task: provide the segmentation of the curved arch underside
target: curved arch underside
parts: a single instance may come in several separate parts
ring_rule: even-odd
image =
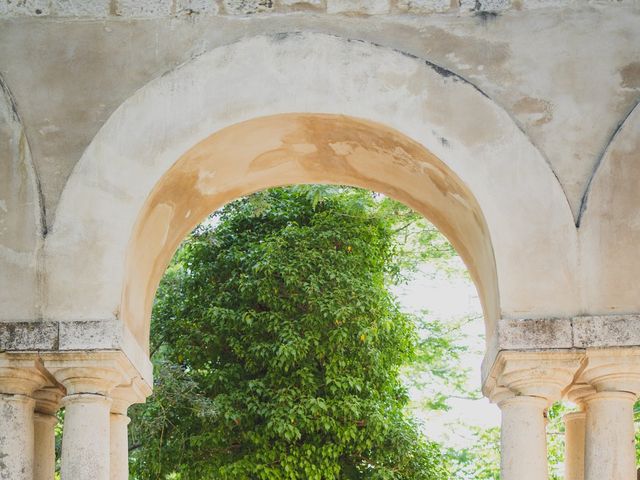
[[[343,116],[329,115],[290,114],[254,119],[227,128],[210,136],[185,153],[157,184],[140,214],[128,251],[122,309],[123,320],[144,318],[145,322],[129,321],[138,328],[132,332],[139,338],[145,338],[149,329],[148,320],[156,288],[172,255],[184,237],[210,213],[230,201],[265,187],[304,183],[329,183],[354,185],[385,193],[407,204],[430,219],[447,235],[466,262],[478,288],[488,318],[495,318],[499,304],[492,247],[487,227],[480,209],[472,194],[447,166],[420,145],[397,132],[378,124]]]
[[[472,85],[423,60],[384,47],[321,34],[305,33],[251,38],[210,51],[147,85],[119,107],[88,147],[64,190],[52,233],[47,237],[48,317],[53,319],[122,317],[143,345],[147,343],[148,305],[143,311],[137,302],[149,302],[148,292],[169,255],[160,258],[134,248],[134,227],[148,213],[145,209],[178,159],[196,153],[208,140],[242,131],[228,151],[199,157],[203,163],[226,158],[200,181],[214,190],[205,203],[208,211],[237,196],[272,185],[299,182],[327,182],[350,183],[381,191],[402,200],[426,215],[449,236],[469,264],[483,297],[489,338],[498,317],[574,315],[579,294],[575,277],[578,263],[577,234],[565,196],[544,159],[504,111]],[[172,226],[168,207],[158,208],[152,230],[174,248],[190,223]],[[139,257],[149,275],[139,286],[126,258]],[[385,135],[395,139],[391,144],[415,153],[406,156],[386,147],[375,150],[366,144],[385,145]],[[282,119],[281,131],[272,132],[261,119],[269,117]],[[248,169],[250,155],[261,158],[263,175]],[[192,211],[203,192],[190,186],[183,195],[194,195]],[[377,164],[375,170],[357,155],[365,154]],[[288,160],[278,157],[280,148],[287,150]],[[413,168],[426,171],[423,176],[408,173]],[[238,167],[236,178],[224,170]],[[322,124],[325,132],[307,133]],[[333,115],[330,128],[322,114]],[[336,150],[331,145],[344,129]],[[252,125],[256,130],[246,130],[239,125]],[[468,210],[452,207],[457,201]],[[261,137],[259,126],[270,132]],[[138,289],[134,299],[129,288]],[[303,139],[292,143],[291,136]]]

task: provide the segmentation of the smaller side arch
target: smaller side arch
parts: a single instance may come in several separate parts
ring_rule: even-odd
[[[640,104],[637,104],[620,128],[607,149],[591,184],[580,228],[581,262],[583,266],[583,282],[585,286],[585,300],[586,310],[591,313],[634,313],[640,310]]]
[[[8,87],[0,76],[0,306],[0,321],[33,320],[41,317],[40,258],[44,228],[42,205],[36,172],[32,162],[28,141],[15,103]]]

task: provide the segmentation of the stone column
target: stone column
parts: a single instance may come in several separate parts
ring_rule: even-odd
[[[587,351],[588,364],[581,376],[581,381],[590,384],[596,392],[584,398],[586,409],[585,442],[585,480],[632,480],[636,478],[635,439],[633,409],[637,394],[640,390],[640,350],[636,349],[605,350]]]
[[[64,394],[58,387],[49,387],[35,392],[33,396],[36,401],[34,420],[34,480],[53,480],[55,472],[55,428],[57,424],[57,419],[56,414],[59,408],[60,400]]]
[[[105,394],[93,393],[84,394],[76,393],[65,397],[62,403],[66,410],[65,415],[61,464],[61,480],[109,480],[109,414],[111,401]]]
[[[615,391],[597,392],[586,399],[587,408],[586,425],[585,480],[624,479],[633,480],[636,476],[636,466],[634,437],[633,408],[636,397],[634,393]]]
[[[578,406],[579,411],[566,414],[563,419],[565,426],[565,480],[584,480],[585,437],[586,407],[584,401],[585,398],[595,392],[592,386],[585,384],[576,384],[570,388],[567,398]]]
[[[132,404],[144,402],[150,391],[147,386],[136,377],[128,386],[120,386],[114,389],[111,394],[113,401],[110,418],[111,429],[110,436],[110,480],[128,480],[129,476],[128,451],[128,426],[130,419],[127,415],[127,410]]]
[[[585,423],[586,413],[582,411],[567,413],[564,417],[565,431],[565,480],[584,480],[585,435]]]
[[[506,480],[546,480],[548,476],[546,430],[546,421],[545,412],[550,402],[545,398],[530,396],[512,396],[497,403],[502,412],[501,431],[501,479]]]
[[[110,480],[110,413],[112,401],[108,394],[115,386],[124,382],[127,378],[124,370],[120,364],[109,355],[96,353],[83,355],[77,358],[69,357],[46,362],[47,367],[55,377],[67,390],[67,395],[61,400],[65,410],[61,465],[61,480]]]
[[[555,401],[561,398],[563,392],[571,382],[580,365],[581,355],[573,353],[539,352],[501,352],[496,359],[483,388],[484,393],[502,410],[501,449],[501,480],[548,480],[548,474],[546,430],[546,409]]]
[[[34,436],[34,412],[35,402],[30,396],[34,391],[47,383],[47,379],[38,367],[35,357],[14,359],[7,356],[1,356],[0,361],[0,456],[2,463],[0,470],[0,478],[14,480],[33,480]]]

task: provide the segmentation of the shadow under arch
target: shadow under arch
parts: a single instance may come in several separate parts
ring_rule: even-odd
[[[165,174],[155,186],[139,215],[128,246],[121,315],[139,341],[148,342],[151,310],[157,286],[173,254],[184,237],[211,212],[234,199],[268,187],[305,183],[347,184],[381,192],[406,204],[426,217],[448,237],[465,262],[477,287],[484,312],[487,335],[491,335],[499,310],[498,285],[492,246],[488,228],[478,203],[466,185],[439,159],[425,148],[401,133],[381,124],[342,115],[322,114],[282,114],[257,118],[227,127],[211,135],[186,152]]]

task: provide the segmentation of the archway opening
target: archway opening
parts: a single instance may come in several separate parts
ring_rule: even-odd
[[[337,432],[356,424],[355,437],[373,445],[360,455],[371,463],[372,472],[387,467],[379,463],[380,437],[375,421],[383,416],[386,424],[403,425],[399,418],[387,418],[387,411],[407,407],[405,400],[390,401],[373,371],[384,371],[383,378],[393,377],[392,385],[400,386],[397,369],[410,363],[413,371],[404,379],[434,399],[431,404],[446,402],[442,388],[463,380],[457,360],[445,365],[460,352],[455,346],[459,338],[445,330],[458,329],[427,315],[412,315],[392,306],[395,302],[389,288],[408,274],[406,261],[419,262],[422,252],[400,253],[390,260],[383,252],[404,251],[418,234],[418,249],[438,250],[446,260],[456,256],[450,244],[420,214],[372,192],[344,187],[315,186],[268,189],[232,202],[195,229],[179,249],[167,271],[153,307],[152,350],[156,364],[157,392],[147,405],[135,409],[132,444],[143,446],[133,457],[134,471],[141,473],[150,467],[177,472],[210,468],[219,473],[248,463],[263,468],[260,437],[269,436],[269,452],[277,451],[273,475],[291,460],[292,478],[300,474],[300,465],[291,452],[309,450],[309,478],[329,478],[330,467],[322,467],[315,448],[320,442],[338,450],[346,449],[340,460],[332,459],[335,468],[365,468]],[[418,361],[403,356],[403,346],[414,343],[410,331],[420,329]],[[319,402],[331,411],[326,428],[314,408]],[[378,415],[370,415],[368,394],[377,399]],[[406,452],[411,432],[402,433],[405,441],[394,447]],[[185,451],[182,461],[159,451]],[[341,413],[346,404],[356,409],[345,421]],[[423,385],[447,378],[428,393]],[[327,476],[315,477],[316,468],[329,468]],[[434,463],[442,461],[434,446],[430,454]],[[212,436],[210,451],[203,447],[202,439]],[[192,413],[201,409],[208,413],[202,421]],[[428,407],[430,414],[442,413],[443,407]],[[425,401],[414,396],[414,408]],[[432,420],[423,424],[431,435]],[[158,428],[168,424],[166,437]],[[416,378],[416,373],[427,373],[428,377]],[[459,419],[468,416],[458,408]],[[401,469],[390,456],[386,460]],[[475,371],[481,360],[476,356]]]

